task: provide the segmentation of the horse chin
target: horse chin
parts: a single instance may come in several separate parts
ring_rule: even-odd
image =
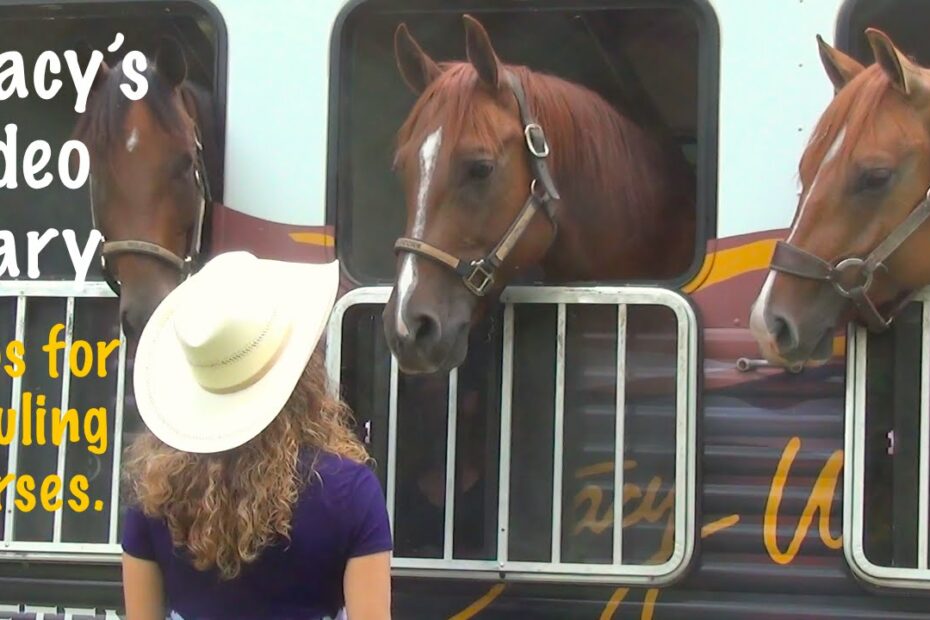
[[[760,350],[767,361],[771,364],[796,372],[804,368],[816,368],[826,365],[833,357],[833,329],[825,331],[812,347],[795,349],[790,355],[784,355],[774,346],[774,342],[770,339],[760,341]]]
[[[398,356],[398,369],[406,375],[421,375],[446,374],[464,363],[468,352],[467,329],[464,334],[459,335],[452,346],[444,353],[433,355],[418,352],[413,355]]]
[[[808,360],[805,365],[809,367],[818,367],[827,364],[833,356],[833,347],[834,335],[832,330],[828,330],[821,338],[819,342],[815,346]]]

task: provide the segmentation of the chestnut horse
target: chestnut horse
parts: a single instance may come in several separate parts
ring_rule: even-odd
[[[823,114],[800,161],[801,195],[788,240],[778,243],[771,268],[751,313],[751,329],[766,359],[781,365],[820,364],[831,358],[834,330],[850,319],[858,319],[875,332],[887,328],[894,315],[912,293],[930,283],[930,226],[925,225],[930,209],[930,72],[907,58],[884,33],[872,28],[866,31],[876,62],[868,68],[818,39],[822,61],[837,93]]]
[[[679,148],[664,143],[618,113],[598,95],[576,84],[519,66],[503,65],[482,25],[465,15],[467,62],[436,63],[425,53],[402,24],[395,33],[395,57],[402,77],[419,98],[399,132],[395,166],[405,188],[407,216],[405,237],[398,241],[398,277],[382,321],[388,343],[405,373],[429,373],[457,368],[467,356],[469,328],[481,318],[490,302],[511,279],[538,266],[547,282],[649,278],[667,279],[683,273],[693,260],[695,245],[695,179]]]
[[[183,51],[177,43],[167,38],[143,73],[149,85],[146,95],[136,102],[125,97],[119,88],[126,81],[120,64],[111,70],[103,63],[95,79],[86,112],[78,119],[74,135],[88,146],[90,157],[91,220],[104,237],[102,255],[104,276],[120,297],[120,319],[126,336],[133,343],[159,302],[191,272],[205,248],[201,245],[211,206],[210,187],[218,187],[221,181],[211,100],[207,92],[186,80],[187,66]]]

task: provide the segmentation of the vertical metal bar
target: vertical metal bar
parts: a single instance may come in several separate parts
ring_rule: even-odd
[[[851,325],[847,337],[854,338],[854,356],[847,377],[851,392],[847,392],[847,416],[852,415],[851,435],[852,471],[850,484],[853,514],[851,519],[852,531],[852,550],[864,548],[864,516],[865,502],[864,495],[859,492],[865,489],[865,474],[864,470],[866,425],[865,420],[865,404],[867,369],[867,350],[868,340],[865,329],[857,325]]]
[[[75,297],[67,297],[65,313],[65,347],[63,351],[63,360],[61,376],[62,381],[60,411],[62,416],[66,416],[69,404],[71,370],[69,361],[73,340],[75,301]],[[61,437],[61,441],[58,447],[57,462],[57,475],[60,480],[65,480],[65,472],[68,438],[69,432],[64,432]],[[62,517],[64,509],[54,511],[53,526],[53,542],[61,542]],[[65,496],[63,487],[60,495]]]
[[[618,565],[623,563],[622,551],[623,505],[624,495],[625,433],[625,395],[626,361],[627,311],[626,304],[619,304],[617,308],[616,381],[615,428],[614,481],[613,564]]]
[[[454,519],[455,497],[456,462],[457,416],[458,372],[455,368],[449,373],[448,383],[447,447],[445,468],[446,472],[444,522],[444,542],[443,559],[451,559],[453,555]]]
[[[918,529],[918,569],[926,570],[928,566],[928,519],[930,519],[930,457],[930,423],[927,418],[930,413],[930,377],[927,370],[930,359],[930,304],[924,302],[922,310],[921,355],[920,411],[919,427],[920,433],[918,511],[919,518]]]
[[[118,361],[116,391],[116,398],[114,416],[113,447],[113,457],[110,502],[110,513],[108,539],[110,544],[117,544],[117,535],[119,506],[121,458],[124,418],[125,385],[126,377],[126,340],[121,328]]]
[[[551,558],[552,563],[557,564],[561,562],[562,498],[564,421],[565,354],[566,308],[565,303],[559,303],[557,307],[556,357],[555,364],[554,427],[552,501],[552,525]]]
[[[388,429],[388,442],[386,494],[386,501],[391,527],[393,533],[395,526],[395,504],[397,469],[396,449],[398,410],[398,364],[396,358],[391,354],[390,370],[389,410]]]
[[[500,441],[499,456],[499,481],[497,559],[499,568],[503,570],[506,566],[508,558],[509,542],[510,467],[512,418],[513,374],[514,340],[514,307],[509,303],[505,306],[503,328],[503,347],[501,377]]]
[[[4,542],[10,542],[14,541],[15,491],[15,483],[7,486],[4,522]],[[25,344],[25,336],[27,301],[25,296],[17,297],[15,320],[15,339]],[[16,422],[13,437],[8,449],[8,462],[7,473],[15,476],[17,472],[18,460],[18,446],[20,438],[20,424]],[[22,381],[22,376],[13,378],[11,394],[11,409],[21,415]]]

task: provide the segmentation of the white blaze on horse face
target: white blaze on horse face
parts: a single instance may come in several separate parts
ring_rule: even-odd
[[[134,127],[132,130],[126,143],[126,148],[127,152],[132,153],[138,144],[139,140],[138,129]]]
[[[828,163],[833,160],[840,151],[846,135],[845,125],[838,133],[834,141],[826,153],[802,202],[797,216],[795,220],[795,225],[790,232],[787,240],[789,244],[793,238],[798,225],[802,222],[805,209],[814,191],[823,170]],[[769,304],[769,299],[777,271],[770,270],[762,287],[759,295],[753,307],[750,324],[760,327],[764,326],[764,316]]]
[[[787,241],[790,243],[798,226],[803,220],[805,208],[814,192],[823,171],[827,164],[833,160],[839,152],[843,144],[846,133],[845,125],[839,132],[824,157],[801,205],[794,227],[790,232]]]
[[[411,233],[413,238],[421,239],[426,226],[426,214],[428,206],[428,199],[432,178],[442,141],[442,127],[440,127],[426,137],[419,150],[419,180],[414,221]],[[396,307],[397,334],[401,337],[409,337],[409,330],[404,320],[406,309],[410,294],[417,281],[417,275],[415,257],[412,253],[406,253],[403,259],[399,276],[397,282],[397,289],[398,303]]]

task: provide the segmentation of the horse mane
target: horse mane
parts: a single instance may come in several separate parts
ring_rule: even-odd
[[[120,86],[124,83],[121,63],[118,63],[109,73],[104,82],[90,97],[85,113],[79,116],[74,131],[74,138],[81,141],[99,158],[104,161],[108,160],[107,156],[114,147],[125,141],[124,130],[125,119],[132,102],[122,93]],[[144,99],[158,125],[167,132],[174,133],[181,131],[182,127],[181,119],[171,97],[172,90],[152,67],[150,61],[142,74],[148,83],[148,89]]]
[[[664,216],[655,205],[661,192],[678,191],[668,187],[667,176],[672,170],[668,154],[655,139],[630,120],[622,116],[600,96],[577,84],[521,66],[507,65],[507,70],[513,72],[523,84],[529,108],[545,130],[552,149],[550,160],[553,172],[563,196],[571,193],[600,197],[591,201],[607,215],[625,220],[619,223],[633,228],[624,231],[624,236],[634,236],[636,231]],[[442,63],[443,71],[422,93],[397,135],[396,165],[410,156],[422,139],[415,132],[425,133],[442,123],[444,135],[443,148],[456,144],[465,128],[485,148],[494,154],[502,149],[501,134],[491,115],[475,113],[480,106],[473,105],[474,95],[482,85],[474,68],[469,62]],[[619,202],[630,207],[622,209],[610,208]],[[683,209],[692,207],[694,203],[681,205]]]
[[[843,141],[833,159],[842,165],[848,164],[856,145],[864,138],[874,137],[874,133],[880,129],[875,117],[885,98],[895,92],[888,77],[878,64],[873,64],[863,70],[838,92],[819,120],[799,164],[799,172],[802,178],[812,179],[816,174],[828,152],[841,131],[845,130]],[[894,122],[881,127],[882,131],[897,130],[906,136],[909,129],[901,115],[893,115]]]

